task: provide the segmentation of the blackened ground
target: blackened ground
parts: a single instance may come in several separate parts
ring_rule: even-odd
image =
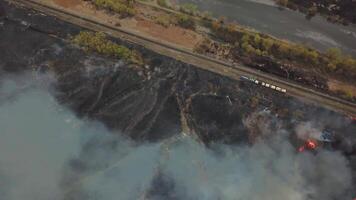
[[[204,71],[133,45],[126,44],[130,47],[140,50],[148,64],[142,67],[126,64],[119,60],[99,56],[93,53],[88,54],[71,45],[68,40],[69,36],[78,33],[81,29],[72,25],[30,10],[14,7],[1,1],[1,9],[5,11],[6,17],[2,18],[0,47],[4,50],[0,60],[0,69],[2,74],[27,70],[34,70],[38,72],[53,71],[58,80],[56,94],[59,101],[71,108],[81,117],[87,117],[101,120],[112,129],[120,130],[136,139],[152,140],[168,136],[168,132],[177,133],[181,131],[181,112],[185,115],[189,128],[194,132],[205,142],[222,140],[228,143],[243,142],[247,139],[248,131],[243,121],[247,117],[256,112],[266,109],[279,119],[285,121],[286,127],[291,129],[296,121],[319,121],[330,118],[329,126],[334,129],[342,127],[349,131],[353,128],[343,116],[319,107],[304,103],[279,93],[247,83],[235,81]]]
[[[205,144],[216,142],[233,143],[253,143],[256,138],[263,136],[263,124],[271,124],[275,130],[284,129],[292,132],[298,124],[310,121],[333,130],[338,133],[337,140],[332,148],[343,152],[348,156],[354,172],[356,172],[356,136],[354,132],[356,125],[351,123],[346,117],[315,105],[306,104],[298,100],[270,90],[244,82],[234,81],[157,54],[134,45],[118,41],[140,51],[148,64],[142,67],[126,64],[119,60],[85,52],[70,44],[67,39],[69,35],[77,34],[81,30],[74,26],[29,10],[14,7],[0,1],[0,13],[6,12],[0,20],[0,49],[2,50],[0,60],[0,77],[9,74],[14,74],[26,71],[33,71],[37,73],[53,73],[57,80],[55,84],[55,95],[60,102],[70,108],[80,117],[99,120],[112,130],[121,132],[126,135],[139,141],[156,141],[180,133],[186,124],[190,130],[188,134],[193,134]],[[297,146],[299,141],[295,138],[291,138],[291,142]]]

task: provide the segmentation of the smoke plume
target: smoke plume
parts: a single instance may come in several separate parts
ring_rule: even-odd
[[[106,200],[167,199],[222,200],[255,200],[266,199],[270,200],[351,199],[352,183],[348,160],[338,152],[323,150],[315,154],[306,152],[299,155],[287,139],[290,133],[284,130],[277,131],[273,137],[257,141],[253,146],[229,146],[218,144],[208,148],[188,136],[178,135],[158,143],[137,143],[116,133],[112,133],[99,123],[77,118],[72,112],[58,104],[47,88],[26,76],[19,80],[32,80],[19,83],[13,79],[2,80],[0,92],[0,195],[2,200],[30,200],[95,199]]]

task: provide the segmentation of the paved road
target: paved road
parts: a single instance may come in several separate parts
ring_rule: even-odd
[[[246,26],[264,33],[270,34],[278,38],[286,39],[286,40],[309,45],[322,51],[335,47],[339,48],[345,53],[356,57],[356,25],[343,26],[343,25],[328,22],[325,18],[317,15],[310,20],[306,20],[304,14],[297,11],[286,9],[281,10],[277,8],[272,0],[174,0],[180,3],[193,3],[197,5],[200,10],[211,12],[213,16],[218,17],[222,15],[226,17],[228,20],[235,21],[241,25]]]
[[[160,54],[165,55],[208,71],[228,77],[235,80],[239,80],[242,75],[250,77],[254,77],[262,81],[287,89],[287,94],[315,104],[323,106],[333,110],[356,116],[356,104],[331,96],[325,94],[269,74],[265,73],[243,66],[229,63],[202,55],[196,54],[186,49],[152,38],[136,33],[131,32],[126,30],[121,27],[116,27],[106,23],[98,21],[90,16],[82,16],[79,14],[60,8],[50,6],[42,3],[38,3],[38,0],[6,0],[10,2],[23,4],[23,5],[56,17],[62,20],[82,27],[94,31],[101,31],[113,36],[139,45],[154,51]]]

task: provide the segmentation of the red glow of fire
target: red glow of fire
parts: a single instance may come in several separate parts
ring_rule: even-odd
[[[311,150],[318,148],[317,147],[317,143],[314,141],[310,139],[308,139],[303,146],[302,146],[298,148],[298,152],[303,152],[308,149]]]
[[[300,148],[299,146],[298,152],[303,152],[305,150],[305,146],[301,146]]]
[[[316,142],[312,140],[310,140],[310,139],[306,141],[306,147],[310,149],[315,149],[317,146]]]

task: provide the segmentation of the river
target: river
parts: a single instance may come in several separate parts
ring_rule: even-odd
[[[281,10],[270,0],[174,0],[179,3],[194,3],[202,10],[211,12],[215,17],[224,16],[230,21],[234,21],[241,25],[251,28],[264,33],[267,33],[279,38],[308,45],[323,51],[329,48],[334,47],[340,48],[344,52],[353,56],[356,57],[356,26],[354,25],[347,26],[331,23],[318,15],[310,20],[305,20],[305,15],[296,11],[285,9]]]

